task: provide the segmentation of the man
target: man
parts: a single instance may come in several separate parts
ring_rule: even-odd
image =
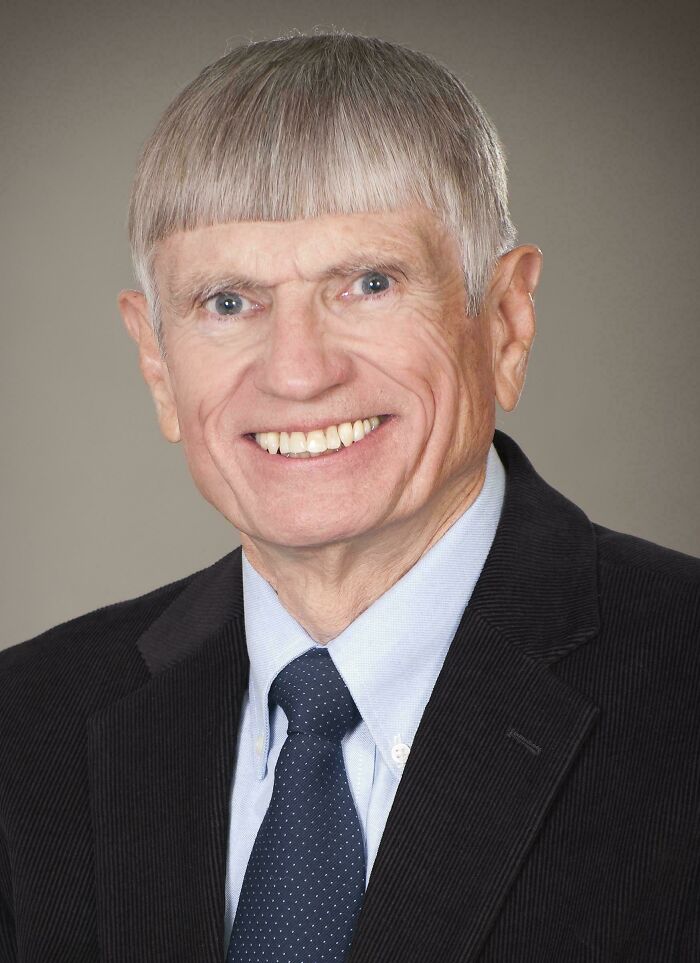
[[[536,246],[517,246],[507,207],[503,157],[493,126],[457,78],[425,56],[376,39],[330,34],[287,38],[240,47],[205,70],[170,106],[145,148],[131,197],[130,234],[141,291],[122,291],[119,304],[167,440],[181,443],[198,490],[240,531],[242,546],[200,573],[68,622],[0,655],[0,961],[359,961],[687,963],[700,958],[700,682],[698,563],[687,556],[602,528],[540,478],[515,442],[495,428],[495,401],[507,412],[518,404],[535,330],[533,300],[542,258]]]

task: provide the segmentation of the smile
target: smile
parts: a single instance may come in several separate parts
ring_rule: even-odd
[[[375,415],[352,422],[346,422],[312,430],[308,432],[296,431],[275,431],[261,432],[250,435],[261,448],[272,454],[280,454],[290,458],[309,458],[327,453],[333,453],[345,447],[349,447],[363,440],[366,435],[373,431],[389,417],[386,415]]]

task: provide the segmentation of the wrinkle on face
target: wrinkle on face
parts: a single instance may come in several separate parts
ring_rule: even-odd
[[[418,211],[333,217],[279,224],[251,222],[210,227],[175,235],[160,243],[156,264],[157,276],[163,286],[164,326],[169,362],[188,462],[201,492],[240,529],[274,542],[275,534],[294,540],[316,523],[330,536],[377,533],[383,526],[404,521],[443,494],[461,471],[472,472],[484,453],[485,414],[494,403],[489,360],[481,319],[469,317],[458,246],[442,225]],[[312,510],[307,492],[295,489],[284,492],[288,511],[271,510],[242,467],[233,441],[245,429],[269,418],[269,428],[284,427],[285,413],[340,411],[366,403],[373,413],[394,413],[401,419],[405,436],[392,464],[382,464],[380,476],[349,478],[344,491],[338,493],[335,532],[327,492],[316,491]],[[317,279],[334,264],[363,249],[405,264],[408,276],[398,299],[348,306],[336,297],[341,282],[334,276]],[[214,336],[201,325],[201,311],[190,304],[197,287],[216,277],[244,276],[257,283],[245,296],[260,295],[261,312],[251,320]]]

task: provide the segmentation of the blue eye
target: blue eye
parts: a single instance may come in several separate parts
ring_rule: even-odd
[[[210,298],[205,303],[205,307],[220,316],[234,316],[239,314],[243,311],[244,304],[247,300],[240,295],[234,292],[222,292]]]
[[[371,272],[364,275],[361,279],[362,293],[366,295],[380,294],[387,290],[390,285],[390,280],[387,275],[377,272]]]

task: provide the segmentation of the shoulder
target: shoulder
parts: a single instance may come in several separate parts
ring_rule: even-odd
[[[635,536],[612,530],[597,524],[593,524],[598,546],[599,558],[602,564],[627,570],[640,575],[665,580],[670,583],[696,591],[700,590],[700,559]]]
[[[56,679],[69,666],[73,678],[77,679],[89,669],[118,656],[137,662],[141,659],[134,642],[183,590],[198,573],[192,574],[133,598],[113,603],[88,612],[52,627],[27,640],[0,651],[0,703],[14,684],[25,678],[32,678],[34,687],[41,676]]]
[[[139,638],[182,593],[199,573],[195,573],[141,595],[96,609],[53,627],[34,637],[0,652],[0,783],[9,772],[17,788],[31,784],[31,770],[37,766],[52,767],[67,773],[83,772],[87,747],[87,722],[91,716],[148,684],[153,676],[137,643]],[[4,785],[0,791],[0,798],[7,802],[8,786]],[[22,804],[18,796],[14,803]]]
[[[599,589],[602,601],[607,600],[620,607],[624,603],[642,619],[662,615],[678,624],[680,628],[697,628],[700,621],[700,559],[635,536],[615,531],[597,524],[592,524],[598,548]]]

